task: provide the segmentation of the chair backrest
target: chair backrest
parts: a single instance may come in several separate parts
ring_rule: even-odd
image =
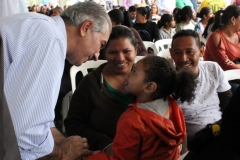
[[[143,41],[143,43],[146,49],[148,50],[148,47],[152,48],[154,52],[154,55],[157,55],[158,53],[158,51],[155,45],[155,43],[148,41]]]
[[[168,49],[166,50],[160,51],[157,56],[163,57],[167,59],[171,57],[170,52]]]
[[[233,70],[228,70],[224,71],[224,73],[228,80],[229,81],[233,80],[240,79],[240,69],[231,69]]]
[[[162,39],[155,42],[156,49],[157,47],[158,52],[165,50],[168,50],[170,47],[171,49],[172,39]]]
[[[72,66],[70,70],[71,85],[72,87],[72,92],[73,94],[76,88],[76,74],[80,71],[82,72],[83,76],[86,76],[88,73],[88,69],[92,69],[96,68],[102,64],[108,62],[105,60],[101,60],[95,61],[92,60],[88,61],[84,63],[80,66]]]

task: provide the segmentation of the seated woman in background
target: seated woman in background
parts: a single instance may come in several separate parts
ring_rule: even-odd
[[[124,26],[114,26],[112,30],[111,34],[105,48],[105,52],[107,63],[103,64],[83,78],[77,87],[73,95],[70,105],[68,114],[65,122],[65,126],[67,135],[77,135],[88,138],[89,150],[103,150],[105,147],[108,151],[108,145],[112,143],[116,133],[116,128],[117,122],[120,116],[125,110],[129,108],[129,104],[135,101],[135,97],[124,90],[124,83],[129,73],[131,72],[137,52],[138,45],[132,30]]]
[[[186,6],[184,7],[176,13],[175,18],[174,16],[176,23],[175,29],[176,27],[176,32],[184,29],[189,29],[194,30],[195,28],[195,22],[191,19],[193,19],[193,12],[191,7],[190,6]]]
[[[160,39],[172,39],[172,38],[175,33],[175,28],[174,30],[175,24],[174,17],[170,14],[166,14],[162,15],[162,16],[160,21],[158,21],[158,25],[157,23],[159,31]]]
[[[148,20],[150,16],[150,11],[145,7],[139,7],[137,8],[136,17],[136,22],[133,26],[139,33],[143,41],[149,41],[154,42],[160,39],[158,30],[157,25],[155,22],[152,22]]]
[[[197,14],[197,17],[201,18],[201,19],[197,24],[195,27],[195,30],[201,37],[203,33],[205,28],[206,28],[207,25],[209,20],[213,15],[212,9],[211,9],[208,7],[203,7],[200,12],[200,13]]]
[[[240,100],[240,88],[239,86],[234,94],[225,110],[223,112],[221,125],[217,124],[210,124],[206,126],[207,127],[201,130],[202,131],[197,132],[194,138],[189,152],[183,160],[240,160],[240,138],[239,134],[240,130],[240,106],[239,108]]]
[[[206,46],[206,49],[204,55],[204,60],[209,61],[214,61],[218,63],[224,71],[225,70],[236,69],[240,69],[240,31],[239,33],[240,27],[240,8],[236,6],[232,5],[230,5],[224,10],[219,11],[220,13],[220,18],[215,18],[215,20],[214,24],[212,28],[213,32],[208,39]]]
[[[159,8],[156,4],[152,4],[151,7],[151,9],[152,21],[156,23],[162,18],[159,16]]]
[[[209,39],[208,38],[212,32],[212,27],[214,23],[214,19],[220,19],[220,15],[221,11],[220,9],[219,11],[215,12],[213,17],[211,17],[208,21],[208,23],[204,30],[203,34],[202,35],[205,39]]]
[[[120,10],[112,10],[108,12],[108,14],[111,20],[112,24],[112,26],[123,25],[129,27],[133,32],[138,42],[138,47],[139,45],[137,55],[139,56],[143,56],[147,55],[147,52],[142,40],[138,32],[133,28],[132,27],[133,24],[132,23],[130,19],[130,15],[128,11],[123,12]]]
[[[156,56],[147,56],[137,62],[132,71],[128,76],[125,83],[124,83],[126,91],[133,94],[137,97],[138,103],[132,104],[130,108],[120,116],[117,126],[117,132],[112,145],[113,153],[112,155],[108,156],[104,153],[96,154],[88,157],[88,160],[177,160],[180,155],[179,145],[183,142],[186,136],[186,128],[183,114],[181,109],[175,100],[180,98],[183,103],[185,101],[190,102],[195,98],[194,91],[197,82],[193,73],[186,70],[182,70],[178,74],[175,68],[167,59]]]

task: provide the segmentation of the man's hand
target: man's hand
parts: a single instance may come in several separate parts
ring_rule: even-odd
[[[65,139],[59,144],[59,148],[63,151],[64,155],[62,160],[72,160],[77,159],[83,156],[86,156],[91,154],[91,151],[88,150],[88,145],[87,140],[86,138],[82,138],[79,136],[71,136]]]

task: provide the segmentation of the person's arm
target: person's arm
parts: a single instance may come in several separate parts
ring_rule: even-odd
[[[98,77],[91,77],[88,75],[83,78],[78,86],[75,91],[71,100],[69,111],[67,117],[64,122],[66,130],[67,135],[78,135],[82,137],[86,137],[91,149],[91,146],[97,147],[101,150],[111,143],[112,143],[112,138],[108,137],[106,134],[100,133],[95,130],[89,126],[90,120],[93,120],[92,115],[93,117],[92,112],[93,110],[99,102],[95,101],[97,94],[104,94],[104,93],[100,91],[100,86],[95,84],[100,82],[100,80],[96,79],[92,79]],[[95,117],[94,121],[98,121],[99,117]]]
[[[113,142],[112,149],[114,154],[110,155],[107,155],[107,154],[103,152],[98,154],[89,156],[87,159],[90,160],[97,160],[101,159],[108,160],[125,160],[127,159],[132,160],[136,160],[140,157],[139,156],[141,141],[141,137],[139,133],[138,127],[136,126],[136,122],[132,122],[134,121],[130,118],[125,116],[121,116],[118,122],[117,128],[117,132]]]
[[[224,110],[230,100],[232,96],[232,93],[230,89],[224,92],[218,92],[218,96],[220,101],[220,105],[221,111],[225,111]]]
[[[87,150],[88,146],[86,138],[82,138],[78,136],[73,136],[66,138],[55,128],[51,128],[52,134],[53,135],[55,144],[53,150],[50,154],[40,158],[37,160],[73,160],[81,157],[82,156],[86,156],[91,154],[91,153],[88,149]]]
[[[214,61],[218,63],[222,68],[223,70],[236,69],[240,69],[240,65],[239,65],[232,63],[228,62],[230,61],[227,56],[227,52],[223,43],[218,33],[213,33],[212,38],[213,43],[209,43],[213,45],[212,46],[208,46],[208,52],[210,53]],[[209,40],[211,40],[210,37]],[[208,43],[206,44],[208,45]]]
[[[138,48],[139,50],[137,55],[140,56],[146,56],[147,55],[147,51],[144,44],[143,43],[143,42],[138,32],[133,28],[131,28],[135,36],[135,37],[138,41],[139,48],[138,46]]]

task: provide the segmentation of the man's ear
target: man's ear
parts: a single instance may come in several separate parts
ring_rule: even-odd
[[[88,19],[89,20],[85,20],[79,27],[79,30],[80,36],[85,36],[88,31],[93,27],[93,21]]]
[[[147,82],[145,87],[144,90],[145,93],[153,93],[157,88],[157,84],[154,82]]]

